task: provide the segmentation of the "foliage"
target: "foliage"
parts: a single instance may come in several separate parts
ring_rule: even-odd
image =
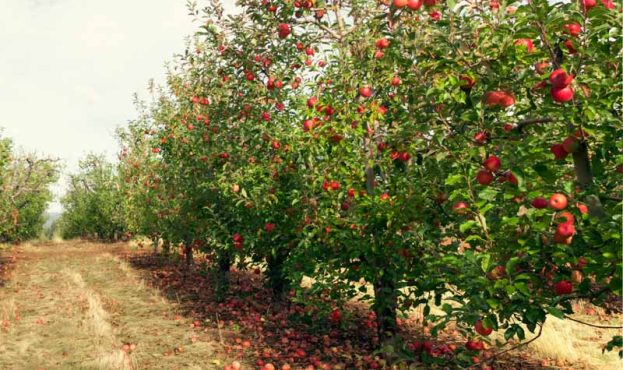
[[[396,313],[422,305],[427,320],[435,324],[433,333],[453,322],[469,337],[476,337],[474,327],[503,331],[506,341],[525,339],[524,327],[535,333],[550,314],[561,318],[572,313],[571,299],[584,298],[600,306],[621,293],[621,173],[623,169],[621,109],[621,20],[615,5],[606,1],[587,11],[580,2],[551,4],[544,0],[521,3],[426,2],[426,12],[397,7],[384,0],[279,2],[242,0],[240,15],[225,17],[217,1],[200,10],[190,6],[202,24],[195,41],[169,73],[167,84],[143,118],[121,133],[122,150],[120,167],[129,209],[126,215],[135,232],[156,233],[172,242],[203,250],[214,258],[224,273],[234,261],[243,266],[248,260],[265,264],[270,284],[278,294],[297,288],[304,274],[315,278],[311,291],[332,300],[327,312],[353,296],[373,304],[379,338],[384,341],[397,334]],[[477,346],[470,345],[455,358],[466,365]],[[563,69],[574,78],[548,78],[557,69]],[[356,283],[363,279],[375,288],[372,295]],[[439,306],[444,315],[432,315],[431,305]]]
[[[114,241],[120,239],[125,229],[122,214],[123,210],[122,206],[120,186],[115,166],[102,156],[91,154],[79,162],[79,172],[69,175],[69,187],[61,202],[65,210],[59,221],[59,226],[64,238],[73,238],[78,237],[108,241]]]
[[[23,154],[12,149],[12,141],[0,137],[0,242],[17,242],[30,239],[38,236],[45,221],[43,215],[48,203],[52,200],[52,193],[49,186],[58,180],[59,165],[55,160],[48,158],[40,158],[33,154]]]

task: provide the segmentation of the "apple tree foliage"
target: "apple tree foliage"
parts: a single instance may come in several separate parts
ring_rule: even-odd
[[[81,238],[108,241],[115,241],[121,239],[125,226],[123,215],[123,206],[119,180],[115,165],[106,160],[103,156],[88,154],[79,164],[79,170],[75,173],[69,175],[68,188],[66,193],[61,200],[64,210],[58,225],[64,238]]]
[[[623,144],[621,64],[622,48],[620,5],[609,0],[562,3],[534,0],[530,2],[414,1],[276,1],[240,0],[240,14],[227,17],[218,2],[190,10],[202,22],[192,44],[169,71],[167,84],[143,118],[121,133],[123,187],[131,210],[125,212],[135,231],[183,244],[190,263],[193,248],[207,253],[218,267],[226,290],[226,273],[233,263],[264,263],[269,283],[278,295],[296,289],[294,300],[315,293],[330,299],[336,307],[351,297],[370,302],[376,314],[375,326],[382,343],[399,332],[396,316],[415,307],[423,307],[426,320],[435,324],[433,333],[453,322],[470,337],[491,329],[502,332],[506,341],[526,338],[525,330],[539,331],[549,314],[561,318],[572,314],[571,300],[584,299],[611,310],[621,295],[621,227]],[[313,277],[312,288],[298,289],[303,276]]]
[[[34,238],[40,235],[45,221],[44,214],[48,204],[52,199],[52,193],[50,187],[58,178],[59,167],[56,160],[40,157],[34,154],[20,152],[14,149],[12,141],[6,138],[0,138],[0,242],[17,242]]]

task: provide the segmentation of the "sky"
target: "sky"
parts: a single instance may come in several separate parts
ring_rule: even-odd
[[[186,8],[186,0],[0,0],[0,135],[14,139],[16,146],[26,151],[59,158],[64,164],[64,180],[67,173],[76,169],[79,159],[90,152],[102,153],[112,160],[120,150],[114,137],[115,129],[137,116],[133,102],[135,92],[142,100],[150,97],[147,87],[150,79],[160,84],[165,82],[166,62],[185,49],[187,37],[196,30]],[[49,211],[56,212],[62,210],[58,200],[65,188],[66,181],[62,180],[54,188],[56,200],[49,206]],[[224,0],[226,9],[232,12],[234,0]]]

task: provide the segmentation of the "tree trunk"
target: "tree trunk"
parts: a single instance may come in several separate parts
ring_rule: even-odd
[[[216,272],[215,280],[216,286],[215,293],[216,291],[216,298],[219,302],[223,300],[229,288],[230,279],[230,270],[232,262],[231,257],[227,254],[220,257],[218,261],[218,268]]]
[[[163,253],[168,256],[170,254],[171,244],[169,240],[167,239],[163,239],[163,245],[162,250],[163,248]]]
[[[577,179],[578,182],[582,189],[588,188],[593,182],[593,176],[590,165],[590,160],[588,152],[588,144],[584,141],[580,141],[580,148],[575,152],[573,154],[574,167]]]
[[[152,238],[153,254],[157,256],[158,250],[159,237],[156,237],[156,236]]]
[[[275,255],[270,254],[267,258],[267,274],[269,285],[271,286],[274,296],[278,298],[283,298],[285,292],[290,286],[290,282],[284,271],[284,263],[288,257],[288,253],[282,249],[279,249]]]
[[[397,305],[397,293],[395,280],[389,274],[384,274],[378,278],[374,284],[375,297],[375,301],[373,305],[373,309],[376,313],[376,317],[379,341],[380,346],[394,338],[397,333],[396,315]]]
[[[193,254],[192,247],[190,243],[186,241],[184,241],[184,245],[185,259],[187,267],[188,268],[190,268],[192,266],[193,262]]]

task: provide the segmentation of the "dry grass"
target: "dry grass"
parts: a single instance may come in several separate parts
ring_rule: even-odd
[[[10,282],[0,290],[0,322],[7,320],[8,326],[4,329],[0,325],[0,370],[44,369],[214,369],[215,347],[211,338],[190,328],[188,319],[177,317],[176,307],[168,302],[154,290],[148,289],[129,266],[107,252],[121,246],[68,242],[63,244],[23,245],[18,248],[19,260]],[[123,344],[133,344],[137,347],[132,351],[122,351]]]

